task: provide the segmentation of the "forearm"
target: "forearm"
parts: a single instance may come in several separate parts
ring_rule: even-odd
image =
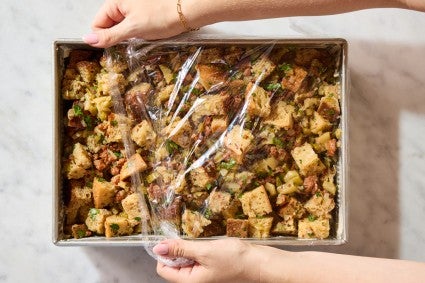
[[[383,259],[315,252],[299,252],[297,253],[284,251],[268,247],[258,247],[259,254],[263,254],[257,258],[260,268],[259,277],[261,283],[276,282],[294,283],[303,282],[310,283],[341,282],[372,282],[376,283],[401,282],[425,282],[425,264],[421,263],[397,260]]]
[[[316,1],[306,0],[265,0],[261,1],[255,0],[214,0],[210,1],[206,0],[182,0],[182,4],[183,12],[188,19],[191,26],[197,27],[224,21],[235,21],[282,17],[319,15],[334,14],[347,12],[364,9],[382,7],[408,8],[406,1],[414,2],[415,0],[343,0],[320,0]],[[416,7],[409,7],[413,9]]]

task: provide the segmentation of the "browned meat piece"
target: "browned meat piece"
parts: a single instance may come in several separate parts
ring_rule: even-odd
[[[118,191],[115,195],[114,203],[115,202],[116,203],[120,203],[121,201],[127,197],[128,193],[124,190],[122,190]]]
[[[281,83],[282,87],[282,88],[287,89],[295,93],[299,90],[302,84],[308,73],[302,68],[298,66],[294,66],[293,70],[293,74],[290,75],[283,78]]]
[[[314,194],[318,189],[318,180],[317,176],[313,175],[312,175],[305,178],[303,183],[304,191],[302,191],[306,194]]]
[[[327,155],[331,157],[333,157],[335,155],[337,148],[337,143],[336,139],[331,139],[333,140],[329,140],[326,144]]]
[[[181,198],[177,197],[173,201],[170,206],[161,207],[158,211],[158,215],[161,220],[163,220],[171,222],[178,227],[180,226],[181,221],[182,203]]]
[[[148,188],[147,190],[149,198],[152,202],[158,202],[164,197],[166,193],[166,189],[160,187],[160,186],[153,184],[151,184]]]
[[[309,48],[305,48],[307,49],[299,49],[296,53],[295,58],[294,60],[296,64],[303,66],[308,66],[312,63],[313,59],[319,59],[323,57],[324,55],[325,54],[319,51],[320,50]]]
[[[205,237],[209,237],[223,235],[226,233],[226,228],[223,226],[222,221],[224,220],[218,219],[210,219],[211,223],[203,228],[205,229],[204,230],[200,236]]]

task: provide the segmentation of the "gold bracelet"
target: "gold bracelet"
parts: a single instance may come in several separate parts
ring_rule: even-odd
[[[177,10],[180,20],[180,21],[182,25],[186,30],[187,32],[196,31],[200,29],[198,28],[193,28],[189,26],[185,17],[183,14],[181,6],[181,0],[177,0]]]

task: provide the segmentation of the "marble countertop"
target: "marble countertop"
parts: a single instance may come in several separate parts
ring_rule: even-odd
[[[351,254],[425,261],[425,227],[423,220],[425,213],[425,106],[425,14],[410,11],[377,9],[335,16],[268,20],[242,23],[222,23],[208,27],[203,31],[235,34],[279,36],[300,34],[305,35],[326,35],[346,38],[349,42],[349,64],[351,81],[350,102],[350,172],[349,243],[344,246],[315,248],[319,250]],[[66,248],[54,246],[51,241],[52,187],[52,40],[59,38],[78,38],[89,30],[91,20],[102,1],[55,1],[3,0],[0,24],[0,92],[1,96],[0,111],[1,132],[0,141],[1,170],[0,175],[0,282],[163,282],[155,273],[155,263],[142,248]]]

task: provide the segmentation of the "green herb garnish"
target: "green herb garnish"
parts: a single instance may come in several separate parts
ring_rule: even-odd
[[[73,108],[74,112],[77,117],[80,116],[82,116],[83,115],[83,111],[81,107],[78,105],[74,105]]]
[[[276,137],[274,137],[273,140],[273,144],[281,148],[284,148],[285,147],[285,143],[280,139]]]
[[[111,123],[112,126],[116,127],[118,124],[118,122],[116,120],[112,120]]]
[[[77,232],[78,238],[82,238],[86,236],[86,232],[82,230],[77,230]]]
[[[85,123],[87,128],[89,129],[93,129],[93,124],[92,117],[87,115],[86,114],[83,118],[83,119]]]
[[[114,152],[114,155],[119,159],[123,158],[122,157],[122,153],[120,152]]]
[[[273,91],[275,91],[279,89],[280,87],[281,89],[281,84],[279,83],[271,83],[266,86],[266,90]]]
[[[236,161],[233,159],[231,159],[227,162],[221,162],[220,164],[220,168],[229,170],[233,168],[236,164]]]
[[[92,207],[89,211],[89,215],[90,219],[92,219],[94,221],[96,217],[96,214],[97,216],[100,212],[99,209],[93,208]]]
[[[279,69],[284,72],[285,72],[285,74],[293,70],[292,66],[289,64],[285,63],[281,65],[279,65]]]
[[[105,179],[101,177],[97,177],[97,180],[100,182],[105,182],[106,180]]]
[[[176,153],[174,152],[179,150],[180,146],[173,141],[168,139],[165,141],[165,145],[167,150],[169,154],[175,154],[173,153]]]
[[[141,217],[136,217],[134,218],[135,220],[140,222],[141,221]]]
[[[317,218],[317,217],[311,214],[308,216],[308,220],[311,222],[315,221]]]
[[[113,224],[110,224],[110,228],[116,233],[119,229],[119,225],[115,223],[111,223]]]
[[[213,185],[214,184],[209,183],[206,185],[206,189],[209,191],[212,189]]]
[[[210,209],[206,209],[204,214],[205,218],[210,219],[212,215],[212,211]]]

